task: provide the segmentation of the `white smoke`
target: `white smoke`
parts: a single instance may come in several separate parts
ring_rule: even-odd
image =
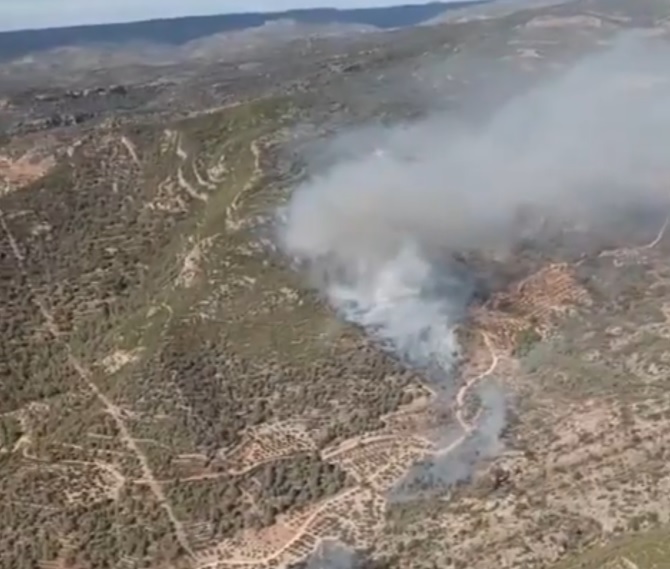
[[[390,495],[390,499],[396,502],[411,500],[420,495],[427,496],[433,493],[440,493],[457,483],[469,479],[478,463],[484,459],[496,456],[504,448],[500,436],[506,425],[506,397],[499,386],[490,381],[478,387],[477,392],[481,405],[481,410],[477,419],[475,428],[463,438],[462,442],[456,446],[452,446],[453,438],[445,438],[445,451],[436,453],[427,460],[416,464],[405,477],[396,484]],[[459,432],[453,435],[459,438],[463,436]]]
[[[408,240],[395,255],[374,266],[359,266],[355,278],[330,283],[328,295],[347,319],[357,323],[373,333],[391,349],[416,364],[425,366],[434,364],[445,370],[449,369],[457,352],[457,345],[453,334],[449,303],[432,293],[428,287],[436,281],[435,270],[423,257],[415,244]]]
[[[409,126],[364,131],[360,154],[334,152],[329,167],[295,190],[287,207],[281,239],[285,252],[308,267],[310,274],[342,317],[365,328],[387,347],[415,365],[439,369],[445,386],[449,386],[458,351],[453,329],[468,301],[468,280],[450,270],[444,250],[489,250],[504,258],[518,232],[516,213],[524,206],[569,221],[602,217],[615,203],[658,203],[658,180],[670,180],[670,49],[664,44],[632,35],[621,37],[610,49],[584,59],[569,71],[504,105],[485,125],[471,127],[445,112]],[[502,420],[486,427],[487,437],[470,442],[486,453],[495,452],[495,431],[503,428]],[[449,457],[455,478],[472,467],[469,456]],[[355,140],[357,133],[347,133],[347,140]]]
[[[327,540],[320,543],[316,550],[310,557],[307,562],[305,569],[355,569],[362,566],[361,558],[357,553],[344,545],[337,542]]]

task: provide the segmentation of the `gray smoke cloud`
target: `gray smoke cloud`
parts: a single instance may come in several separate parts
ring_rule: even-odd
[[[344,319],[362,326],[382,344],[411,364],[432,369],[447,392],[453,392],[454,368],[460,351],[453,329],[464,313],[473,284],[446,262],[445,251],[475,250],[492,252],[504,259],[519,232],[517,215],[520,208],[532,207],[536,213],[569,222],[598,220],[615,206],[668,203],[659,192],[659,181],[670,180],[670,48],[663,42],[628,33],[616,39],[609,48],[585,58],[563,74],[506,103],[483,124],[472,125],[445,111],[409,125],[352,132],[333,143],[329,161],[320,156],[321,170],[294,191],[283,215],[281,242],[285,253],[304,264],[309,275]],[[486,391],[484,397],[492,410],[461,450],[435,461],[430,475],[450,483],[470,475],[474,457],[498,452],[497,436],[504,425],[504,399]]]
[[[452,438],[445,438],[444,450],[415,465],[406,476],[395,485],[390,494],[389,500],[396,503],[441,493],[449,489],[452,485],[469,479],[477,464],[483,459],[496,456],[503,447],[500,437],[506,423],[506,397],[501,387],[491,381],[480,386],[477,391],[481,406],[481,410],[473,431],[465,436],[462,443],[454,447],[450,447],[454,437],[461,437],[462,433],[454,432]]]
[[[340,542],[328,539],[320,542],[313,553],[306,559],[290,569],[379,569],[390,567],[385,560],[379,560],[375,559],[369,555],[369,551],[356,550]]]
[[[326,541],[321,543],[314,553],[311,555],[307,561],[305,569],[362,569],[362,560],[357,553],[344,545],[337,542],[330,541]]]

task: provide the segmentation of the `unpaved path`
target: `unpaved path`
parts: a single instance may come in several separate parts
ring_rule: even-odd
[[[494,350],[489,336],[485,332],[481,332],[491,358],[491,363],[487,370],[467,381],[458,391],[456,399],[457,408],[456,413],[456,418],[463,429],[466,433],[470,433],[474,428],[474,423],[468,423],[464,416],[465,401],[468,391],[472,388],[479,382],[485,378],[493,374],[499,362],[499,357]]]
[[[179,186],[190,196],[193,198],[203,202],[207,202],[209,196],[200,192],[195,188],[193,186],[185,177],[181,166],[179,166],[177,173],[177,178]]]
[[[226,224],[228,229],[232,231],[236,230],[241,226],[241,222],[236,216],[240,203],[247,193],[253,189],[261,178],[262,174],[261,161],[261,154],[260,139],[255,139],[250,144],[250,150],[254,161],[252,173],[241,190],[236,194],[226,211]]]
[[[670,215],[665,220],[655,239],[648,244],[641,247],[641,249],[651,249],[657,246],[663,238],[668,227],[670,220]]]
[[[141,163],[138,156],[136,148],[134,144],[130,139],[123,135],[120,140],[123,145],[126,149],[130,155],[134,163],[139,167],[141,167]]]
[[[195,199],[206,203],[210,197],[205,193],[200,192],[184,177],[183,165],[187,163],[190,156],[182,144],[182,136],[180,133],[177,137],[177,142],[175,152],[178,158],[181,162],[177,170],[177,180],[179,187],[185,191],[190,196]],[[195,163],[192,161],[191,166],[193,171],[200,184],[200,177],[196,169]]]
[[[655,248],[663,238],[670,222],[670,216],[667,216],[655,238],[649,243],[636,247],[622,247],[620,248],[602,251],[598,256],[599,258],[606,257],[611,257],[623,254],[633,254],[639,251],[649,250]],[[581,264],[581,260],[577,265]]]
[[[463,431],[462,435],[448,446],[435,453],[436,456],[444,456],[454,451],[464,442],[474,429],[479,412],[472,422],[468,422],[464,416],[465,400],[469,391],[480,381],[493,374],[499,362],[499,356],[496,354],[489,337],[485,332],[481,332],[491,357],[491,364],[484,372],[468,380],[459,390],[456,397],[456,418]]]
[[[399,439],[398,435],[394,434],[383,434],[367,437],[361,436],[346,440],[336,448],[324,450],[321,454],[322,460],[327,461],[331,460],[343,454],[362,447],[386,441],[394,441]],[[416,442],[416,448],[431,447],[432,443],[426,439],[417,435],[405,435],[405,439],[411,439]]]
[[[278,550],[265,558],[259,559],[243,559],[233,557],[222,562],[218,560],[210,561],[202,560],[202,565],[199,565],[199,569],[212,568],[218,565],[239,566],[256,566],[269,563],[277,559],[295,543],[301,539],[309,529],[310,524],[334,502],[340,501],[345,498],[359,491],[360,487],[354,487],[343,492],[326,501],[310,515],[304,523],[295,531],[295,535],[289,540]]]
[[[242,476],[261,466],[275,462],[279,459],[271,457],[270,459],[258,461],[242,469],[238,470],[230,469],[223,472],[210,472],[191,476],[157,480],[161,484],[165,484],[177,482],[181,483],[208,480],[214,480],[225,477],[236,476]],[[307,452],[303,451],[280,456],[280,458],[283,460],[304,456]],[[147,485],[151,482],[144,478],[133,480],[133,484],[142,485]]]

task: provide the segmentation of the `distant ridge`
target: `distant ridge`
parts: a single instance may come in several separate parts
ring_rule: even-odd
[[[259,27],[269,22],[288,19],[307,24],[353,24],[370,26],[380,29],[386,29],[412,26],[428,21],[449,10],[485,3],[492,0],[464,0],[453,2],[433,2],[425,4],[343,10],[331,8],[305,9],[266,13],[245,13],[211,16],[199,16],[125,23],[0,32],[0,59],[5,60],[17,58],[32,53],[67,46],[82,46],[94,44],[122,44],[136,41],[167,45],[179,46],[194,40],[224,32]]]
[[[528,9],[536,9],[567,4],[578,0],[497,0],[494,2],[489,2],[485,3],[479,2],[464,6],[461,4],[457,9],[440,13],[436,17],[421,23],[424,25],[439,24],[477,19],[497,18],[506,16],[516,12]]]

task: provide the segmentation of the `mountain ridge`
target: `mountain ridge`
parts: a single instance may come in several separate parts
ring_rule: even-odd
[[[41,29],[29,29],[0,32],[0,60],[14,59],[32,53],[68,46],[81,46],[97,44],[120,44],[136,41],[179,46],[197,39],[225,32],[256,28],[275,21],[287,19],[306,24],[343,24],[366,25],[381,29],[389,29],[416,25],[429,20],[449,10],[490,2],[492,0],[460,0],[455,2],[432,2],[416,5],[397,5],[388,7],[349,9],[326,8],[300,9],[272,12],[253,12],[207,16],[193,16],[177,18],[156,19],[136,22],[73,26]]]

